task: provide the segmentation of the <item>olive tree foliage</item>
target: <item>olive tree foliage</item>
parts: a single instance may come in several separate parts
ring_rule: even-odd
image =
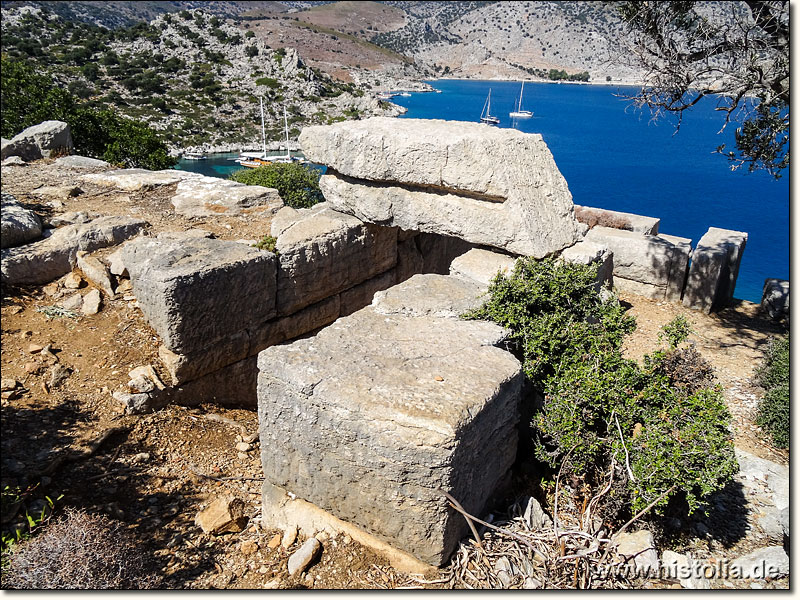
[[[631,1],[619,3],[620,12],[629,29],[628,45],[623,52],[644,74],[644,83],[638,93],[626,96],[638,107],[649,107],[655,118],[670,113],[678,115],[678,129],[681,115],[707,95],[716,95],[717,108],[723,115],[722,130],[731,122],[739,123],[735,132],[736,149],[718,146],[717,151],[727,157],[733,171],[746,165],[750,171],[765,170],[778,179],[789,163],[789,0],[737,1],[727,2],[663,1]]]

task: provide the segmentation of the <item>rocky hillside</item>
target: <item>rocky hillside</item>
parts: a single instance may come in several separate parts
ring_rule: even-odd
[[[264,97],[269,140],[283,139],[283,113],[287,110],[291,138],[305,125],[367,116],[397,114],[398,108],[375,98],[352,84],[336,80],[305,62],[296,49],[285,44],[271,46],[251,30],[247,21],[241,29],[230,21],[201,10],[162,14],[148,23],[141,22],[132,27],[112,29],[68,20],[37,6],[2,7],[2,49],[7,57],[27,60],[53,73],[57,84],[68,88],[75,96],[95,105],[112,106],[127,116],[140,119],[161,130],[173,148],[192,146],[239,148],[243,145],[260,145],[259,97]]]

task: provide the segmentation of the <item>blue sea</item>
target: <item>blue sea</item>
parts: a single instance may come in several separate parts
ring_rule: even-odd
[[[778,181],[765,172],[730,171],[727,160],[713,151],[721,144],[734,149],[734,123],[721,133],[722,117],[713,98],[705,98],[685,114],[679,131],[675,134],[675,121],[666,118],[652,123],[649,112],[638,112],[616,94],[627,90],[611,86],[534,83],[526,83],[522,107],[534,112],[533,118],[512,120],[508,117],[520,93],[520,82],[441,80],[428,82],[442,93],[415,93],[408,97],[395,97],[392,101],[409,109],[404,118],[459,120],[477,122],[491,87],[492,114],[502,119],[499,127],[513,127],[525,132],[542,134],[570,188],[574,203],[661,218],[660,232],[690,238],[694,245],[710,226],[747,232],[749,236],[738,278],[735,297],[759,303],[764,281],[768,276],[789,280],[789,171]],[[236,167],[224,160],[178,166],[192,170],[206,169],[208,175],[225,176]]]

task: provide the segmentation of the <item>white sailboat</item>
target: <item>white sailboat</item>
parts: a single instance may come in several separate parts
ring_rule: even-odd
[[[523,80],[520,95],[515,107],[515,110],[509,113],[509,116],[513,118],[528,118],[533,116],[532,111],[522,109],[522,102],[524,87],[524,82]]]
[[[490,99],[491,95],[491,87],[490,89],[482,113],[481,112],[480,122],[492,125],[496,125],[500,123],[500,118],[491,115]]]
[[[290,163],[301,160],[301,157],[292,156],[289,147],[288,120],[285,105],[284,109],[285,137],[287,155],[271,156],[267,156],[267,151],[265,129],[264,117],[263,96],[261,99],[262,153],[248,152],[242,152],[239,157],[234,160],[241,165],[250,168],[255,168],[266,165],[276,163]]]

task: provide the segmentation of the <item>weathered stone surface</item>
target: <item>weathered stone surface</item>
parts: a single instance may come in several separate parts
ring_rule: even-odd
[[[245,514],[245,504],[241,499],[225,496],[217,499],[196,515],[195,522],[205,533],[215,535],[226,533],[234,533],[242,531],[247,521]]]
[[[529,497],[523,516],[528,526],[534,531],[542,529],[549,529],[553,525],[552,520],[549,515],[546,514],[537,500],[533,497]]]
[[[113,298],[115,294],[113,285],[108,271],[105,265],[96,258],[89,255],[84,251],[78,251],[76,254],[77,267],[81,270],[86,279],[104,292],[108,297]]]
[[[83,299],[81,293],[74,293],[69,296],[60,302],[59,301],[59,306],[67,310],[74,311],[80,310],[83,304]]]
[[[59,167],[76,168],[108,168],[112,165],[105,161],[93,158],[74,155],[66,156],[56,159],[54,164]]]
[[[250,340],[250,334],[246,331],[234,332],[206,347],[183,354],[176,353],[163,345],[159,346],[158,355],[171,377],[173,385],[179,385],[215,371],[249,356]]]
[[[452,261],[474,248],[472,244],[457,237],[428,233],[421,233],[414,239],[423,258],[423,273],[448,274]]]
[[[110,273],[119,277],[129,277],[129,273],[125,267],[122,257],[122,250],[121,248],[107,256],[105,260],[108,264]]]
[[[168,404],[170,399],[169,395],[156,391],[153,393],[139,393],[131,394],[117,391],[112,394],[113,397],[124,405],[125,414],[143,414],[159,410]]]
[[[616,553],[626,560],[633,562],[643,575],[648,574],[652,577],[657,576],[659,564],[657,551],[654,544],[652,533],[646,530],[642,530],[632,533],[623,533],[616,538]]]
[[[279,257],[277,288],[277,309],[280,316],[289,315],[306,306],[350,288],[394,267],[397,260],[397,230],[363,223],[354,217],[333,211],[324,202],[309,209],[296,210],[286,206],[273,217],[271,233],[277,238],[276,247]]]
[[[100,291],[96,289],[91,289],[83,298],[81,309],[82,314],[89,316],[97,314],[100,310],[102,300]]]
[[[283,203],[276,189],[243,184],[214,177],[201,176],[182,179],[177,186],[176,192],[171,201],[177,213],[189,217],[202,217],[213,216],[217,214],[238,215],[244,212],[256,212],[271,214],[283,207]]]
[[[498,273],[509,275],[513,272],[516,261],[513,257],[495,252],[475,248],[461,255],[452,261],[449,271],[451,275],[475,281],[487,289]]]
[[[62,121],[49,120],[27,128],[12,138],[2,149],[2,158],[13,155],[17,155],[27,161],[34,160],[44,157],[50,157],[53,151],[72,150],[73,144],[69,125]]]
[[[250,330],[251,339],[250,354],[254,354],[270,346],[290,340],[306,334],[334,322],[340,315],[340,295],[335,295],[300,310],[288,316],[277,318],[255,327]]]
[[[228,241],[191,237],[185,237],[177,240],[140,238],[125,245],[123,249],[123,262],[128,270],[140,308],[167,348],[174,352],[185,353],[206,348],[215,342],[271,318],[275,312],[275,288],[276,258],[274,254]]]
[[[766,548],[762,548],[752,552],[744,556],[731,561],[730,566],[731,571],[738,568],[742,578],[749,579],[762,579],[768,577],[774,578],[788,576],[790,569],[790,563],[789,558],[782,546],[771,546]]]
[[[54,228],[61,227],[65,225],[69,225],[87,223],[101,216],[99,213],[82,211],[71,211],[52,216],[49,220],[49,226]]]
[[[618,229],[628,230],[646,235],[657,235],[659,231],[660,219],[624,212],[584,206],[575,205],[575,216],[579,222],[587,225],[591,228],[598,225]]]
[[[756,507],[751,516],[754,523],[759,526],[750,532],[751,537],[757,535],[759,528],[766,539],[781,543],[783,539],[783,528],[781,524],[781,512],[790,506],[789,483],[789,469],[785,466],[756,456],[743,450],[735,448],[736,456],[740,469],[735,476],[736,481],[741,483],[745,497],[758,500]]]
[[[21,157],[17,156],[9,156],[1,161],[2,166],[24,166],[26,163]]]
[[[258,358],[259,425],[265,481],[265,509],[274,486],[281,487],[429,563],[442,564],[467,529],[462,517],[448,508],[439,487],[457,497],[467,511],[477,515],[514,460],[521,381],[520,363],[507,352],[491,346],[506,336],[502,328],[487,322],[380,314],[367,307],[328,326],[312,338],[266,349]]]
[[[395,283],[401,283],[417,273],[422,273],[424,269],[424,259],[417,246],[415,238],[409,238],[401,241],[398,235],[397,256],[397,264],[394,270],[395,274]]]
[[[76,264],[77,251],[83,250],[89,252],[102,248],[115,245],[135,235],[146,226],[147,222],[137,218],[114,216],[96,218],[89,223],[65,226],[54,230],[44,230],[44,239],[22,246],[2,250],[2,281],[12,284],[41,284],[54,280],[71,271]]]
[[[21,206],[14,196],[10,194],[3,193],[0,200],[0,247],[7,248],[20,245],[39,238],[42,234],[42,223],[38,216],[32,211]]]
[[[34,195],[59,199],[63,199],[67,198],[76,197],[82,194],[83,192],[80,187],[68,184],[67,185],[53,186],[44,186],[31,191]]]
[[[658,300],[668,299],[673,300],[680,298],[680,291],[685,275],[685,268],[691,241],[687,239],[664,235],[646,236],[639,233],[600,226],[596,226],[587,233],[585,240],[607,247],[613,254],[613,269],[614,283],[618,288]]]
[[[394,269],[393,269],[359,284],[340,293],[340,316],[347,316],[371,304],[376,293],[388,289],[396,283],[396,274]]]
[[[338,174],[323,177],[323,193],[335,209],[352,214],[367,221],[460,237],[471,242],[503,248],[515,253],[542,257],[573,244],[577,239],[577,222],[574,217],[572,199],[565,181],[540,135],[523,133],[510,129],[488,128],[478,124],[435,120],[374,118],[356,122],[304,128],[299,141],[310,160],[327,165]]]
[[[667,550],[662,553],[661,568],[661,573],[665,579],[677,580],[683,589],[711,589],[710,581],[701,574],[700,567],[691,558],[686,555]]]
[[[287,564],[287,569],[290,576],[303,572],[319,554],[322,548],[321,544],[316,538],[312,537],[307,540],[298,550],[289,557]]]
[[[765,282],[762,294],[761,307],[764,312],[772,319],[779,320],[789,316],[789,289],[790,291],[789,281],[772,278],[767,278]]]
[[[597,287],[613,286],[614,257],[613,252],[603,245],[595,242],[587,241],[582,241],[561,252],[560,256],[564,261],[577,264],[586,265],[597,264],[598,268],[597,279]]]
[[[748,237],[747,233],[711,227],[698,243],[692,255],[682,304],[690,308],[707,312],[721,310],[732,300],[741,261]]]
[[[470,310],[480,307],[484,300],[483,293],[485,288],[473,281],[451,276],[432,274],[417,274],[404,282],[374,295],[372,306],[377,313],[389,315],[394,314],[413,316],[430,316],[456,318]]]
[[[204,177],[199,174],[171,169],[156,171],[134,168],[129,169],[119,169],[111,170],[100,173],[81,175],[80,180],[126,191],[135,191],[144,190],[166,185],[177,184],[183,180]]]
[[[248,408],[255,408],[257,404],[256,385],[258,370],[255,356],[251,356],[208,374],[171,388],[166,389],[164,395],[174,402],[182,405],[193,406],[207,402],[225,406]]]

